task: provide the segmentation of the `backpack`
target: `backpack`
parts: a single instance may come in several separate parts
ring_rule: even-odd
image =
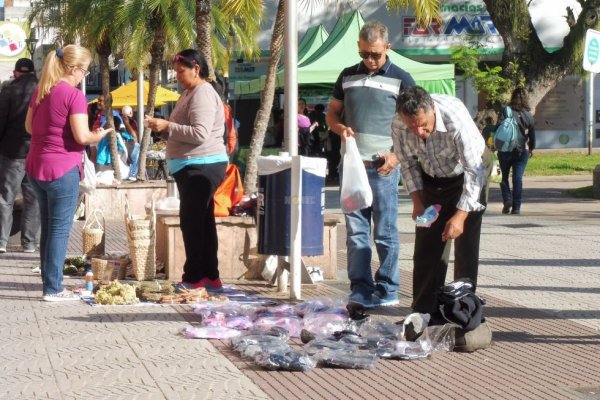
[[[214,197],[214,213],[215,217],[226,217],[230,215],[230,208],[239,202],[240,202],[243,196],[243,185],[239,170],[235,164],[229,164],[227,168],[225,178],[216,190]]]
[[[494,134],[494,147],[500,152],[510,152],[519,147],[520,128],[516,117],[509,106],[506,106],[504,113],[505,117],[498,126]]]

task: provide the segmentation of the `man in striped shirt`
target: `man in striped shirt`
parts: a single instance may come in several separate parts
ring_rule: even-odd
[[[348,266],[348,276],[351,283],[350,302],[367,307],[397,304],[400,277],[398,263],[400,243],[397,227],[398,200],[397,193],[399,178],[398,160],[392,151],[391,122],[395,113],[397,96],[401,89],[415,85],[414,80],[408,73],[392,63],[387,55],[390,50],[387,27],[378,21],[372,21],[365,24],[359,33],[358,48],[362,62],[344,69],[336,82],[327,114],[327,123],[330,129],[340,136],[343,144],[348,136],[354,137],[366,170],[373,197],[372,207],[345,214],[347,232]],[[379,260],[379,266],[374,279],[371,270],[371,219],[373,223],[373,236]],[[340,173],[341,184],[355,178],[344,176]]]
[[[447,256],[451,239],[455,239],[455,256],[454,279],[469,278],[476,284],[478,269],[480,232],[483,213],[485,209],[485,201],[481,195],[485,180],[484,166],[482,161],[485,145],[483,138],[463,103],[453,96],[427,93],[423,88],[415,86],[402,91],[399,95],[397,113],[392,124],[392,135],[394,143],[394,151],[399,160],[404,185],[411,197],[413,204],[412,218],[422,215],[429,205],[440,204],[441,208],[438,219],[428,228],[417,226],[413,262],[413,311],[421,313],[435,313],[438,308],[436,292],[444,284],[447,270]]]

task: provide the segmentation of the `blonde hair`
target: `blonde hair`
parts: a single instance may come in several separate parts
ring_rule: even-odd
[[[92,58],[89,50],[79,45],[68,45],[62,48],[59,48],[48,53],[46,57],[44,65],[38,85],[38,91],[36,100],[36,104],[40,103],[44,97],[48,95],[50,91],[67,72],[70,69],[76,67],[83,68],[88,66]]]

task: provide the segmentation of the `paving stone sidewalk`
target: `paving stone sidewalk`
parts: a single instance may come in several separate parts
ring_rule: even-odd
[[[575,200],[561,195],[563,189],[591,185],[591,176],[562,178],[526,178],[523,214],[519,216],[502,215],[497,188],[492,188],[490,205],[485,216],[482,236],[479,293],[488,300],[486,315],[494,333],[494,345],[489,349],[471,354],[437,353],[430,359],[417,361],[381,361],[374,370],[317,369],[307,373],[270,372],[261,370],[230,351],[224,342],[184,339],[176,333],[187,323],[199,321],[188,306],[93,307],[83,303],[45,303],[41,301],[41,281],[29,269],[37,263],[36,256],[12,251],[0,256],[0,308],[3,317],[0,321],[0,399],[360,399],[383,398],[414,399],[600,399],[600,200]],[[374,309],[370,314],[375,318],[400,319],[409,312],[411,277],[412,224],[409,219],[410,205],[406,196],[401,192],[399,221],[402,247],[400,258],[402,281],[400,306]],[[339,280],[303,286],[304,298],[346,295],[344,233],[340,228]],[[241,282],[241,286],[275,298],[284,297],[261,282]],[[327,204],[330,211],[337,212],[335,188],[327,188]],[[107,244],[118,250],[121,239],[117,229]],[[77,248],[77,235],[73,234],[71,249]]]

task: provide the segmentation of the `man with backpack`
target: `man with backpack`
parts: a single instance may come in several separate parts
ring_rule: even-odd
[[[535,136],[534,120],[530,110],[527,93],[524,88],[517,88],[512,92],[510,104],[505,107],[494,134],[494,144],[498,152],[498,156],[502,177],[500,185],[503,199],[502,214],[520,214],[522,199],[523,175],[530,156],[532,158],[536,143]],[[512,168],[512,193],[509,183],[509,176]]]

